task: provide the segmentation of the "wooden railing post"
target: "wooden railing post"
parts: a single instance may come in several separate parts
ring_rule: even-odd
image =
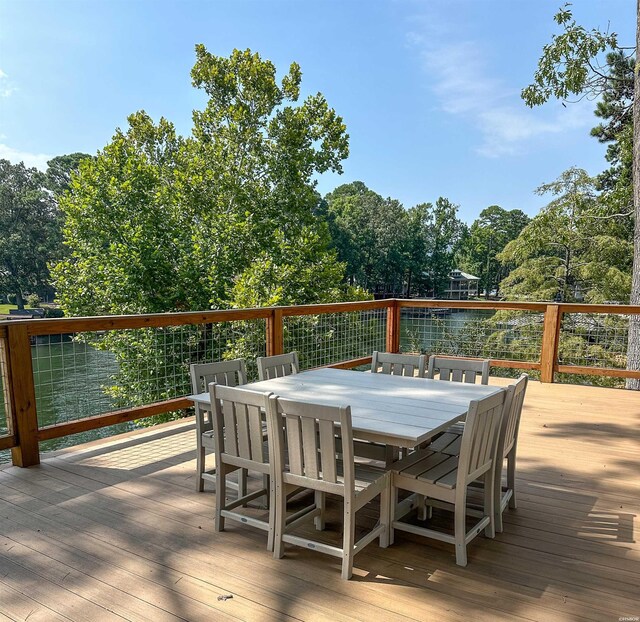
[[[26,467],[39,464],[38,428],[33,370],[30,341],[27,325],[16,324],[7,326],[7,337],[8,351],[7,360],[11,410],[10,415],[13,425],[13,431],[16,436],[18,445],[12,448],[12,461],[15,466]]]
[[[386,348],[387,352],[396,353],[400,352],[400,307],[398,304],[397,300],[393,299],[387,309],[386,338]]]
[[[554,372],[557,359],[562,313],[559,304],[549,304],[546,308],[544,316],[543,334],[542,339],[540,365],[540,378],[541,382],[552,383],[554,380]]]
[[[267,317],[267,356],[272,356],[282,354],[284,350],[283,327],[283,314],[282,309],[276,308],[272,308],[270,316]]]

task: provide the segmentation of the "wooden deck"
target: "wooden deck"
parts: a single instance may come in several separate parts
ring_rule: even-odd
[[[525,405],[519,447],[519,509],[505,512],[505,531],[492,541],[480,536],[469,545],[469,564],[465,569],[455,566],[453,547],[398,532],[396,545],[384,551],[373,544],[356,557],[353,581],[341,581],[338,560],[306,550],[290,547],[284,560],[275,560],[267,553],[264,533],[230,523],[226,533],[214,534],[212,520],[213,492],[195,493],[195,439],[192,423],[187,421],[68,450],[44,459],[41,466],[24,469],[9,467],[0,470],[0,617],[17,620],[189,620],[429,620],[524,620],[553,621],[578,620],[614,621],[626,616],[640,616],[640,548],[636,532],[640,510],[640,394],[617,390],[531,382]],[[337,531],[335,519],[327,527]],[[365,508],[364,524],[371,519]]]

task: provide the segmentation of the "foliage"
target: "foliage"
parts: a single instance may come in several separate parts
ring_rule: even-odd
[[[41,300],[37,293],[36,295],[35,293],[33,294],[29,294],[26,298],[26,302],[28,307],[35,308],[39,306],[41,302]]]
[[[445,198],[439,198],[435,204],[424,203],[407,210],[395,199],[383,197],[368,188],[361,181],[340,186],[326,196],[323,211],[328,224],[332,242],[340,260],[347,265],[347,278],[351,284],[357,284],[370,291],[400,294],[415,291],[437,295],[442,294],[448,282],[449,273],[453,267],[455,251],[466,232],[464,224],[457,218],[457,207]]]
[[[621,216],[632,216],[633,220],[627,219],[627,227],[632,230],[633,258],[628,299],[633,304],[640,304],[640,161],[632,155],[640,146],[640,111],[638,99],[640,91],[634,77],[637,72],[637,62],[640,51],[640,36],[636,38],[635,61],[631,58],[630,48],[619,46],[615,33],[588,31],[575,23],[569,5],[565,5],[554,18],[565,32],[553,36],[550,44],[545,46],[534,79],[534,83],[522,91],[522,97],[529,106],[540,105],[553,96],[565,101],[570,94],[594,98],[602,96],[595,113],[607,121],[594,128],[592,134],[608,144],[607,158],[613,166],[599,177],[600,187],[607,192],[601,203],[608,202],[610,218],[616,212]],[[627,365],[630,370],[640,370],[640,316],[631,316],[628,336]],[[640,379],[627,379],[626,388],[640,390]],[[613,289],[619,293],[624,287],[615,271],[611,276],[617,282]],[[640,3],[636,8],[636,26],[640,29]],[[605,61],[600,65],[599,56],[608,50]]]
[[[46,175],[34,168],[26,168],[23,163],[12,165],[8,160],[0,160],[0,289],[15,296],[15,301],[20,309],[24,308],[24,292],[34,291],[46,284],[49,278],[48,262],[57,256],[60,246],[59,225],[57,207],[52,195],[46,185]]]
[[[628,227],[624,217],[611,212],[611,206],[600,199],[595,190],[595,181],[582,169],[573,168],[566,171],[554,182],[541,186],[537,192],[541,194],[549,193],[556,197],[523,229],[518,237],[509,243],[498,257],[501,261],[513,263],[516,267],[502,283],[501,288],[506,298],[513,299],[602,302],[628,300],[630,285],[630,266],[632,243],[628,236]]]
[[[617,35],[613,33],[603,33],[596,29],[588,30],[575,22],[568,2],[558,12],[553,19],[564,31],[552,36],[551,42],[543,47],[543,52],[536,70],[533,83],[522,90],[522,99],[531,107],[543,104],[553,97],[565,101],[572,95],[598,95],[603,91],[607,82],[607,78],[597,60],[598,55],[609,49],[618,50]]]
[[[517,237],[530,220],[528,216],[518,209],[508,211],[494,204],[483,210],[471,226],[469,234],[460,250],[458,258],[458,265],[462,269],[480,277],[480,291],[484,290],[487,295],[493,291],[498,294],[501,281],[506,277],[513,268],[513,264],[500,262],[497,257],[509,242]]]
[[[130,116],[127,130],[117,129],[111,142],[92,160],[83,160],[61,205],[65,216],[64,238],[70,254],[54,268],[60,302],[69,315],[157,312],[340,301],[348,296],[363,297],[363,292],[343,287],[344,267],[328,247],[329,236],[326,224],[314,215],[320,206],[313,176],[326,171],[341,172],[341,161],[348,155],[348,138],[342,120],[319,93],[295,105],[300,96],[301,70],[294,62],[278,84],[274,64],[249,51],[234,51],[229,58],[215,57],[199,44],[191,74],[193,84],[209,96],[205,109],[194,111],[192,136],[183,139],[166,118],[155,124],[143,110]],[[259,333],[264,344],[264,329],[253,325],[243,340],[231,339],[227,333],[206,336],[208,329],[148,331],[113,332],[95,344],[114,352],[120,364],[119,376],[109,392],[118,403],[130,405],[163,399],[171,394],[171,386],[158,385],[158,379],[185,376],[189,362],[199,361],[203,339],[215,342],[214,351],[227,356],[254,355]]]

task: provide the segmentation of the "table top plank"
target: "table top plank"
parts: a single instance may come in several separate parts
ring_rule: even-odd
[[[419,378],[363,373],[346,370],[325,368],[248,384],[244,388],[272,393],[288,398],[334,405],[351,405],[353,430],[356,438],[405,447],[415,447],[465,417],[471,400],[482,398],[502,390],[500,387],[457,383]],[[195,402],[205,405],[210,403],[209,393],[188,396]]]

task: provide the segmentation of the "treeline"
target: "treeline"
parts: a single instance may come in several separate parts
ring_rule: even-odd
[[[362,182],[354,182],[339,187],[324,198],[320,214],[327,220],[332,246],[336,249],[339,259],[346,264],[346,277],[351,285],[359,285],[371,293],[384,295],[441,297],[447,288],[451,271],[456,267],[480,277],[480,290],[498,295],[500,283],[509,273],[512,266],[511,262],[499,262],[498,256],[508,243],[515,238],[530,220],[521,210],[508,211],[498,206],[491,206],[482,211],[479,218],[469,227],[458,217],[458,206],[442,196],[433,203],[422,203],[406,210],[397,199],[384,198],[370,189]]]

